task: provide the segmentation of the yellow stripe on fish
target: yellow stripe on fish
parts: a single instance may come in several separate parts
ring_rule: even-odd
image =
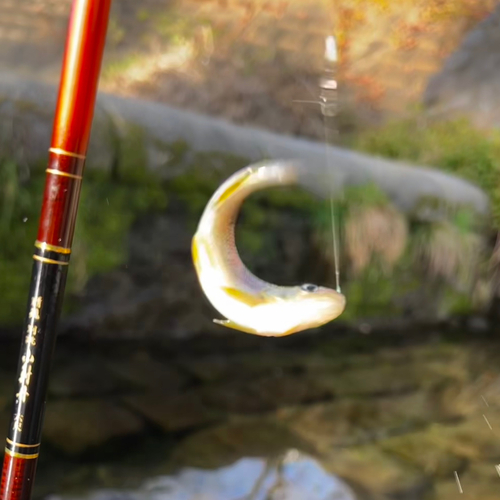
[[[240,175],[235,179],[233,183],[228,186],[217,199],[216,204],[219,205],[223,204],[231,195],[238,191],[241,187],[248,179],[251,175],[250,171],[246,169],[241,171]]]
[[[254,293],[248,292],[237,288],[229,287],[222,287],[229,297],[233,298],[251,307],[255,307],[269,301],[270,297],[266,296],[263,294],[257,295]]]
[[[197,271],[198,271],[199,267],[199,255],[197,242],[195,237],[192,240],[192,244],[191,249],[193,262]]]

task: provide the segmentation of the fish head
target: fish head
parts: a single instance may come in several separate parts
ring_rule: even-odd
[[[290,309],[290,317],[295,325],[286,334],[294,333],[303,330],[319,327],[335,319],[341,315],[345,308],[346,304],[346,299],[343,294],[335,290],[309,283],[306,283],[300,286],[293,287],[292,292],[287,299],[292,307]]]

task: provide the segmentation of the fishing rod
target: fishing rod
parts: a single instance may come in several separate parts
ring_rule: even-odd
[[[49,154],[45,187],[38,232],[34,248],[32,274],[18,366],[17,388],[7,438],[0,490],[0,500],[30,500],[39,453],[50,365],[56,339],[56,331],[62,305],[87,150],[94,111],[96,95],[108,22],[111,0],[74,0],[70,16]]]

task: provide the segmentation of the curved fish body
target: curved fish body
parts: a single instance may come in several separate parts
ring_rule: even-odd
[[[288,287],[279,286],[263,281],[249,271],[240,259],[235,243],[235,226],[239,210],[243,202],[251,193],[274,186],[294,185],[299,181],[301,165],[290,161],[273,161],[254,164],[235,173],[219,187],[207,204],[192,241],[192,256],[201,288],[210,302],[225,319],[213,321],[227,327],[262,336],[284,336],[306,329],[318,327],[336,318],[343,312],[346,302],[344,295],[334,290],[310,284]]]

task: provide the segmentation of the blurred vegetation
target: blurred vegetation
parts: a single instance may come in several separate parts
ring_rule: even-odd
[[[487,236],[500,228],[500,134],[495,131],[481,131],[476,129],[465,119],[446,121],[432,121],[416,113],[412,118],[391,122],[379,128],[362,133],[352,142],[351,147],[375,155],[434,166],[467,179],[479,186],[489,195],[492,206],[492,217],[485,226],[467,207],[445,207],[445,219],[423,220],[412,214],[403,219],[384,194],[374,185],[361,186],[348,190],[337,204],[336,212],[340,220],[343,253],[344,275],[348,275],[345,292],[350,297],[344,318],[372,315],[383,311],[385,315],[394,312],[394,299],[428,285],[428,295],[446,313],[465,313],[485,306],[498,286],[492,273],[491,249],[487,249]],[[330,212],[325,207],[316,222],[322,243],[331,245]],[[426,207],[439,208],[437,200],[425,200]],[[327,259],[333,261],[332,250],[328,251]]]
[[[114,81],[114,79],[127,80],[127,76],[135,78],[142,74],[146,75],[150,72],[160,69],[171,69],[177,66],[175,57],[171,58],[169,63],[163,68],[161,68],[165,61],[161,62],[156,59],[174,54],[181,48],[186,49],[186,53],[193,57],[198,55],[200,38],[205,31],[203,27],[208,26],[207,20],[199,16],[195,19],[182,14],[175,9],[170,8],[166,11],[155,12],[143,7],[136,11],[135,16],[140,26],[136,28],[136,42],[133,47],[127,47],[126,40],[127,29],[122,20],[114,14],[109,17],[108,36],[109,45],[117,50],[105,58],[102,70],[102,77],[104,82]],[[211,35],[217,36],[217,30],[211,30]]]
[[[87,281],[94,274],[110,270],[124,262],[127,255],[126,237],[131,224],[140,213],[165,208],[167,196],[153,173],[146,171],[144,158],[145,150],[137,147],[136,141],[130,137],[123,141],[124,146],[120,160],[120,179],[112,179],[108,171],[88,168],[83,183],[67,287],[68,294],[80,292]],[[3,243],[0,249],[0,267],[2,306],[0,310],[0,325],[18,324],[24,317],[29,285],[33,246],[36,236],[46,174],[44,164],[33,168],[23,179],[23,169],[12,160],[4,159],[0,161],[0,239]],[[71,306],[67,299],[65,306]]]
[[[494,229],[500,229],[500,132],[475,129],[466,119],[458,119],[447,121],[434,121],[427,119],[419,113],[409,119],[390,122],[384,126],[361,134],[352,144],[354,148],[365,152],[399,160],[406,160],[421,164],[437,167],[467,179],[479,186],[490,196]]]
[[[429,308],[438,306],[444,313],[463,313],[483,305],[491,296],[492,285],[484,276],[489,273],[493,276],[484,237],[471,213],[465,209],[451,211],[445,220],[423,220],[402,215],[376,185],[368,184],[347,189],[336,202],[334,212],[340,235],[342,288],[348,299],[344,320],[378,316],[388,317],[405,311],[407,297],[425,289]],[[141,213],[163,211],[169,202],[169,210],[184,213],[190,231],[194,231],[206,203],[220,183],[236,170],[249,164],[245,158],[216,152],[196,153],[184,142],[153,145],[168,154],[168,161],[158,171],[146,171],[147,153],[145,138],[140,128],[130,127],[123,132],[111,170],[94,168],[89,165],[82,191],[67,290],[70,297],[82,291],[91,276],[114,269],[126,262],[128,249],[126,238],[132,223]],[[424,123],[416,118],[385,126],[357,137],[355,145],[358,149],[392,158],[436,165],[470,179],[487,191],[493,202],[493,224],[496,229],[500,221],[499,175],[500,143],[497,134],[478,132],[462,120],[445,123]],[[2,287],[3,306],[0,310],[0,324],[17,324],[24,316],[33,242],[35,238],[45,176],[44,164],[29,169],[5,157],[0,165],[0,237],[5,244],[0,248],[0,272]],[[237,233],[238,246],[244,261],[257,273],[281,261],[276,235],[286,225],[294,231],[295,221],[307,221],[311,228],[312,244],[331,273],[321,284],[333,285],[332,224],[329,202],[322,202],[298,187],[268,190],[252,195],[243,206]],[[285,279],[286,271],[276,269],[276,280]],[[477,289],[481,290],[482,301],[472,300]],[[66,308],[71,307],[71,300],[66,300]]]
[[[485,255],[484,240],[473,214],[466,208],[448,208],[445,220],[422,221],[413,215],[403,216],[376,185],[369,184],[347,188],[335,203],[334,212],[340,233],[342,286],[349,299],[343,319],[348,320],[378,316],[389,317],[403,312],[407,306],[405,296],[424,292],[428,299],[427,311],[437,310],[445,314],[470,312],[477,307],[484,307],[491,294],[483,293],[483,301],[472,300],[478,282],[484,288],[483,274],[486,268],[483,259]],[[242,207],[237,233],[238,248],[243,260],[257,274],[266,268],[269,280],[269,262],[281,262],[276,234],[287,222],[283,215],[311,222],[313,244],[322,256],[331,275],[321,282],[330,286],[334,283],[332,241],[332,223],[329,202],[321,202],[300,188],[282,188],[263,191],[252,195]],[[223,179],[237,169],[249,164],[244,158],[215,153],[192,155],[184,174],[169,182],[169,197],[174,195],[183,201],[189,213],[193,232],[208,199]],[[490,176],[495,160],[484,154],[484,137],[462,121],[434,126],[449,140],[434,145],[432,159],[441,158],[441,164],[454,166],[452,170],[460,175],[469,168],[468,177],[476,182],[470,160],[471,149],[479,152],[476,162],[482,175]],[[419,143],[412,128],[405,122],[406,136],[392,136],[392,131],[399,135],[401,127],[394,123],[381,130],[381,138],[371,132],[357,139],[358,148],[394,158],[407,159],[406,149],[411,143],[414,160],[426,161],[430,151],[426,142]],[[462,159],[453,148],[454,141],[458,142],[464,153]],[[184,159],[191,156],[186,145],[181,155]],[[425,200],[428,206],[434,207],[436,200]],[[465,144],[461,134],[467,135],[470,142]],[[496,149],[487,141],[490,153]],[[271,269],[277,278],[280,273]],[[456,160],[450,161],[453,153]]]

